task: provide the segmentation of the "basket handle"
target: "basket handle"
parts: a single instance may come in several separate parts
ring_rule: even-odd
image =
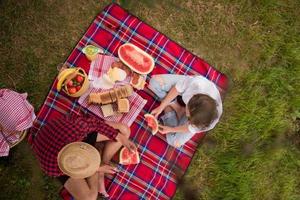
[[[27,132],[26,130],[24,131],[5,131],[4,128],[0,122],[0,131],[4,131],[8,133],[9,135],[18,134],[19,134],[20,138],[19,136],[19,140],[13,143],[12,143],[5,138],[5,139],[9,146],[11,148],[18,144],[20,142],[25,138]]]

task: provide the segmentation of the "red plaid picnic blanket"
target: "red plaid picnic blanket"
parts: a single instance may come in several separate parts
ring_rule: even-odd
[[[71,66],[80,66],[88,71],[90,63],[82,53],[81,49],[88,44],[92,44],[100,47],[104,49],[104,53],[116,56],[118,47],[124,43],[131,42],[147,52],[155,59],[155,67],[153,71],[147,79],[154,74],[163,74],[168,73],[194,75],[199,74],[204,76],[216,84],[223,95],[226,91],[228,86],[228,80],[226,76],[215,69],[206,62],[185,49],[136,17],[127,12],[117,4],[110,4],[97,16],[75,48],[65,63]],[[143,117],[144,114],[149,112],[159,104],[156,98],[148,89],[138,92],[147,102],[143,109],[131,127],[131,138],[137,145],[141,160],[140,164],[125,166],[119,165],[120,172],[113,176],[106,177],[106,186],[111,199],[128,199],[132,200],[139,199],[170,199],[175,194],[178,175],[178,170],[185,172],[189,165],[196,150],[199,140],[203,137],[204,133],[199,133],[183,146],[176,149],[168,145],[165,138],[158,135],[152,136],[151,132],[147,127]],[[40,111],[31,131],[33,136],[39,133],[39,129],[50,119],[62,114],[88,112],[87,110],[78,104],[77,99],[73,99],[59,92],[55,89],[56,83],[55,81]]]
[[[78,99],[79,104],[86,108],[98,116],[108,121],[121,122],[130,126],[131,126],[134,121],[146,103],[146,101],[139,95],[135,92],[130,96],[128,97],[130,108],[129,112],[127,113],[115,115],[107,117],[104,117],[101,109],[99,105],[91,104],[88,103],[88,97],[91,92],[99,92],[104,91],[107,89],[96,88],[90,87],[88,91]],[[98,55],[95,61],[92,62],[89,72],[89,78],[92,82],[92,86],[95,81],[99,80],[101,76],[107,72],[111,66],[112,63],[117,60],[115,57],[103,55]],[[116,87],[130,83],[129,75],[124,81],[115,83]],[[118,111],[115,105],[113,107],[114,111]]]

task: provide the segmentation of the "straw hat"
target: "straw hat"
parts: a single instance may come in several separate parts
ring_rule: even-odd
[[[100,165],[100,155],[97,149],[89,144],[82,142],[74,142],[67,145],[61,149],[57,157],[58,165],[61,171],[65,174],[73,178],[77,179],[86,178],[93,175],[96,172]]]

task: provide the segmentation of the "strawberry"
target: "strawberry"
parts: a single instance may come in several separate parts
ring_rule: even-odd
[[[77,75],[76,78],[75,78],[78,83],[82,83],[84,81],[84,77],[80,76],[82,75]]]
[[[78,92],[81,88],[81,86],[79,84],[77,87],[76,85],[76,89]]]
[[[71,94],[73,94],[77,92],[76,87],[70,87],[69,89],[68,87],[68,92]]]
[[[67,86],[72,87],[73,85],[73,81],[71,80],[67,82]]]

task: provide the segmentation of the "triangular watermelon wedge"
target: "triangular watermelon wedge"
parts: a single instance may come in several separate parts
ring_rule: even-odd
[[[152,129],[152,134],[155,135],[158,131],[159,128],[157,119],[151,114],[145,114],[144,116],[148,126]]]
[[[119,157],[119,163],[123,165],[138,164],[140,162],[139,153],[136,151],[132,153],[127,149],[129,148],[123,147],[120,152]]]

